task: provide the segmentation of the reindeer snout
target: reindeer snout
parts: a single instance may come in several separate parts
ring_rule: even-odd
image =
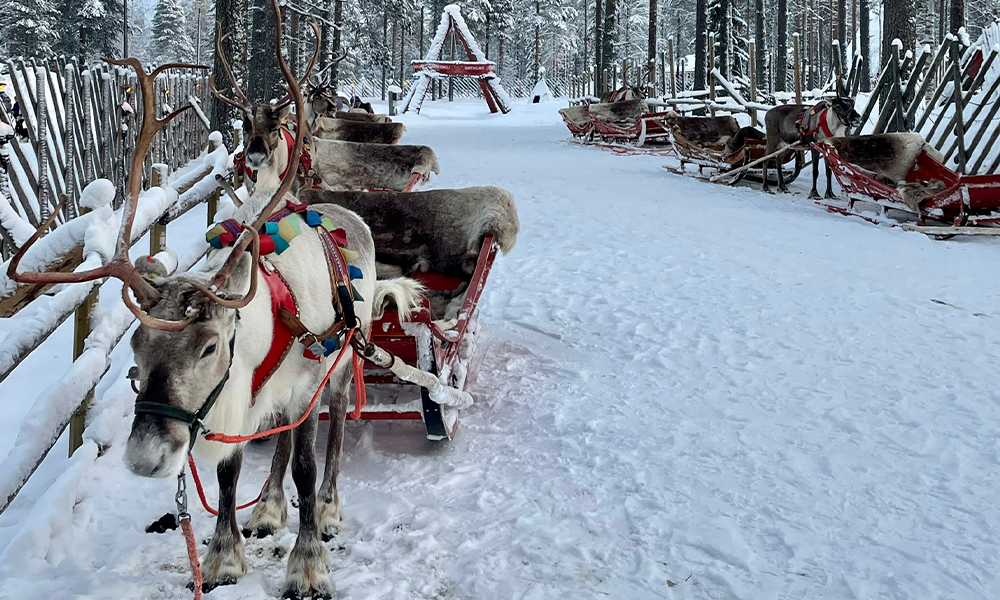
[[[143,417],[139,417],[134,425],[126,446],[124,459],[128,469],[136,475],[153,478],[164,478],[176,475],[182,467],[185,459],[184,442],[168,435],[158,434],[150,427],[138,422]]]

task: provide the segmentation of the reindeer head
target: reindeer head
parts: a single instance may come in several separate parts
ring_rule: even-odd
[[[851,97],[844,86],[842,79],[838,77],[836,86],[837,96],[829,101],[831,108],[838,119],[848,130],[854,126],[861,118],[860,114],[855,109],[855,98]]]
[[[280,125],[289,114],[293,99],[291,90],[280,100],[271,103],[251,104],[241,89],[233,73],[222,49],[223,42],[230,35],[221,33],[221,24],[217,23],[217,50],[226,73],[232,85],[236,99],[231,99],[224,95],[216,88],[214,74],[210,79],[210,89],[215,96],[224,102],[240,110],[243,116],[244,146],[247,167],[254,171],[258,171],[272,164],[275,152],[284,141]],[[321,49],[320,38],[320,31],[316,22],[311,23],[316,39],[316,45],[314,53],[301,80],[294,83],[300,90],[312,70]],[[280,56],[280,42],[277,50]]]
[[[168,322],[191,321],[182,331],[171,332],[145,326],[138,327],[131,339],[135,365],[129,376],[138,387],[137,406],[169,407],[193,415],[198,414],[207,401],[228,378],[239,328],[239,311],[217,303],[199,289],[210,285],[211,274],[192,273],[164,279],[155,283],[160,298],[148,311],[150,317]],[[191,436],[198,433],[188,423],[151,411],[141,412],[137,409],[125,453],[125,463],[133,473],[148,477],[166,477],[176,474],[183,466],[192,443]],[[242,251],[232,272],[221,288],[222,293],[229,295],[246,295],[255,269],[251,254]]]
[[[329,74],[332,73],[332,68],[347,58],[348,54],[345,50],[344,54],[334,60],[314,77],[310,78],[308,90],[305,95],[307,114],[307,119],[311,124],[316,116],[335,113],[340,107],[337,98],[336,90],[330,80]]]
[[[289,106],[279,107],[268,105],[254,105],[244,112],[243,124],[244,134],[244,149],[246,156],[246,165],[256,172],[269,164],[279,144],[285,144],[281,130],[281,123],[289,115]]]

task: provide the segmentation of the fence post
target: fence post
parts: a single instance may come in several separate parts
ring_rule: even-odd
[[[714,107],[715,99],[715,86],[714,77],[710,74],[715,68],[714,37],[714,34],[709,34],[708,37],[709,62],[708,67],[707,82],[710,102],[714,106],[710,106],[710,114],[713,118],[716,116]]]
[[[46,90],[47,86],[44,80],[45,69],[41,67],[33,59],[32,63],[36,78],[36,87],[37,105],[35,109],[37,126],[38,153],[37,158],[39,221],[45,221],[51,213],[48,201],[48,166],[49,156],[47,136],[47,121]]]
[[[74,324],[73,361],[77,360],[83,353],[86,339],[91,331],[91,312],[98,302],[99,294],[99,287],[94,289],[91,293],[75,311]],[[76,449],[82,446],[87,413],[93,398],[93,391],[91,391],[70,419],[69,428],[69,456],[73,455]]]
[[[750,40],[748,44],[749,55],[751,58],[749,61],[749,98],[750,102],[756,102],[757,82],[756,63],[755,40]],[[757,110],[752,107],[749,111],[751,126],[757,127]]]
[[[166,222],[162,220],[158,220],[150,229],[150,256],[156,255],[166,247]],[[165,186],[166,182],[166,166],[161,164],[153,165],[151,176],[151,186],[156,187]]]
[[[958,144],[957,162],[959,174],[966,174],[966,150],[964,136],[963,109],[964,111],[962,96],[962,81],[960,63],[959,41],[957,39],[952,41],[951,46],[951,50],[954,104],[955,108],[955,126],[956,140]]]
[[[676,98],[676,82],[674,62],[674,56],[673,39],[668,37],[668,55],[670,82],[670,92],[671,98]]]
[[[796,104],[802,105],[801,73],[800,50],[800,33],[794,33],[793,36],[794,76],[795,98]]]

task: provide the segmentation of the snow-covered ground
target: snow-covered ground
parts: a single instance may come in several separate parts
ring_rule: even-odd
[[[432,145],[443,171],[434,187],[497,184],[517,198],[522,227],[517,247],[495,267],[482,303],[480,364],[471,389],[478,402],[464,413],[459,437],[447,446],[426,442],[420,424],[350,424],[340,485],[346,518],[343,532],[330,543],[331,577],[341,598],[527,599],[600,598],[769,599],[1000,598],[1000,506],[1000,350],[997,337],[1000,246],[983,240],[936,242],[916,234],[833,215],[801,199],[711,185],[665,172],[661,157],[627,156],[571,144],[552,103],[517,107],[511,115],[489,115],[481,103],[426,103],[424,116],[406,116],[406,142]],[[95,462],[95,446],[68,462],[59,454],[0,521],[0,598],[182,599],[191,597],[181,535],[145,535],[143,527],[173,507],[173,480],[144,480],[127,474],[120,459],[130,419],[124,372],[131,357],[124,343],[98,398],[115,443]],[[251,573],[239,584],[214,590],[207,599],[264,599],[278,595],[297,525],[294,508],[289,529],[247,545]],[[240,500],[253,496],[264,481],[271,447],[251,448],[241,479]],[[18,410],[17,386],[33,398],[43,374],[41,367],[3,383],[0,411]],[[213,520],[198,506],[194,518],[199,537],[210,535]],[[50,351],[53,369],[65,366],[64,345]],[[204,224],[197,210],[188,222],[195,238]]]

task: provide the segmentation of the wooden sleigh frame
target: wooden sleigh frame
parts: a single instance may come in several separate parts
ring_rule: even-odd
[[[685,165],[690,164],[698,166],[698,174],[703,177],[705,168],[720,174],[739,168],[764,156],[766,152],[766,142],[762,140],[748,139],[740,149],[728,154],[721,144],[702,146],[694,143],[678,132],[675,128],[671,128],[671,135],[674,147],[680,159],[680,168],[665,166],[667,170],[678,174],[689,175]],[[758,181],[763,181],[763,168],[745,169],[734,174],[725,184],[734,185],[747,178]],[[791,169],[781,165],[785,171],[784,182],[789,183],[795,180],[801,172],[802,166],[801,154],[794,152],[792,157],[793,163]],[[777,178],[774,174],[771,183],[777,183]]]
[[[370,340],[410,364],[427,369],[427,365],[417,365],[421,356],[431,357],[430,371],[436,374],[449,373],[447,385],[464,390],[468,380],[458,363],[461,359],[459,351],[462,344],[471,334],[470,325],[478,321],[478,304],[499,249],[491,234],[484,238],[474,273],[468,282],[457,322],[453,328],[443,331],[434,323],[427,305],[410,318],[406,327],[400,322],[398,312],[394,310],[387,310],[382,318],[372,323]],[[433,402],[425,389],[421,388],[421,400],[403,404],[370,404],[363,406],[359,420],[423,420],[429,440],[452,440],[458,427],[457,410]],[[365,384],[391,384],[407,386],[412,385],[398,380],[389,372],[366,365]],[[414,276],[431,289],[450,288],[461,281],[451,277],[423,274]],[[429,335],[415,336],[406,331],[413,331],[413,324],[424,327]]]
[[[949,237],[953,235],[1000,235],[1000,175],[963,175],[956,173],[925,152],[921,152],[906,178],[906,182],[942,181],[944,189],[922,200],[916,226],[904,224],[904,228],[940,237]],[[911,207],[907,205],[898,189],[875,179],[872,175],[842,158],[833,147],[825,144],[813,144],[813,148],[823,156],[847,198],[847,206],[842,206],[828,202],[819,202],[829,211],[861,218],[873,223],[882,224],[886,221],[866,215],[856,208],[855,203],[860,200],[879,204],[883,217],[891,209],[913,214]],[[927,226],[928,221],[948,224]]]

